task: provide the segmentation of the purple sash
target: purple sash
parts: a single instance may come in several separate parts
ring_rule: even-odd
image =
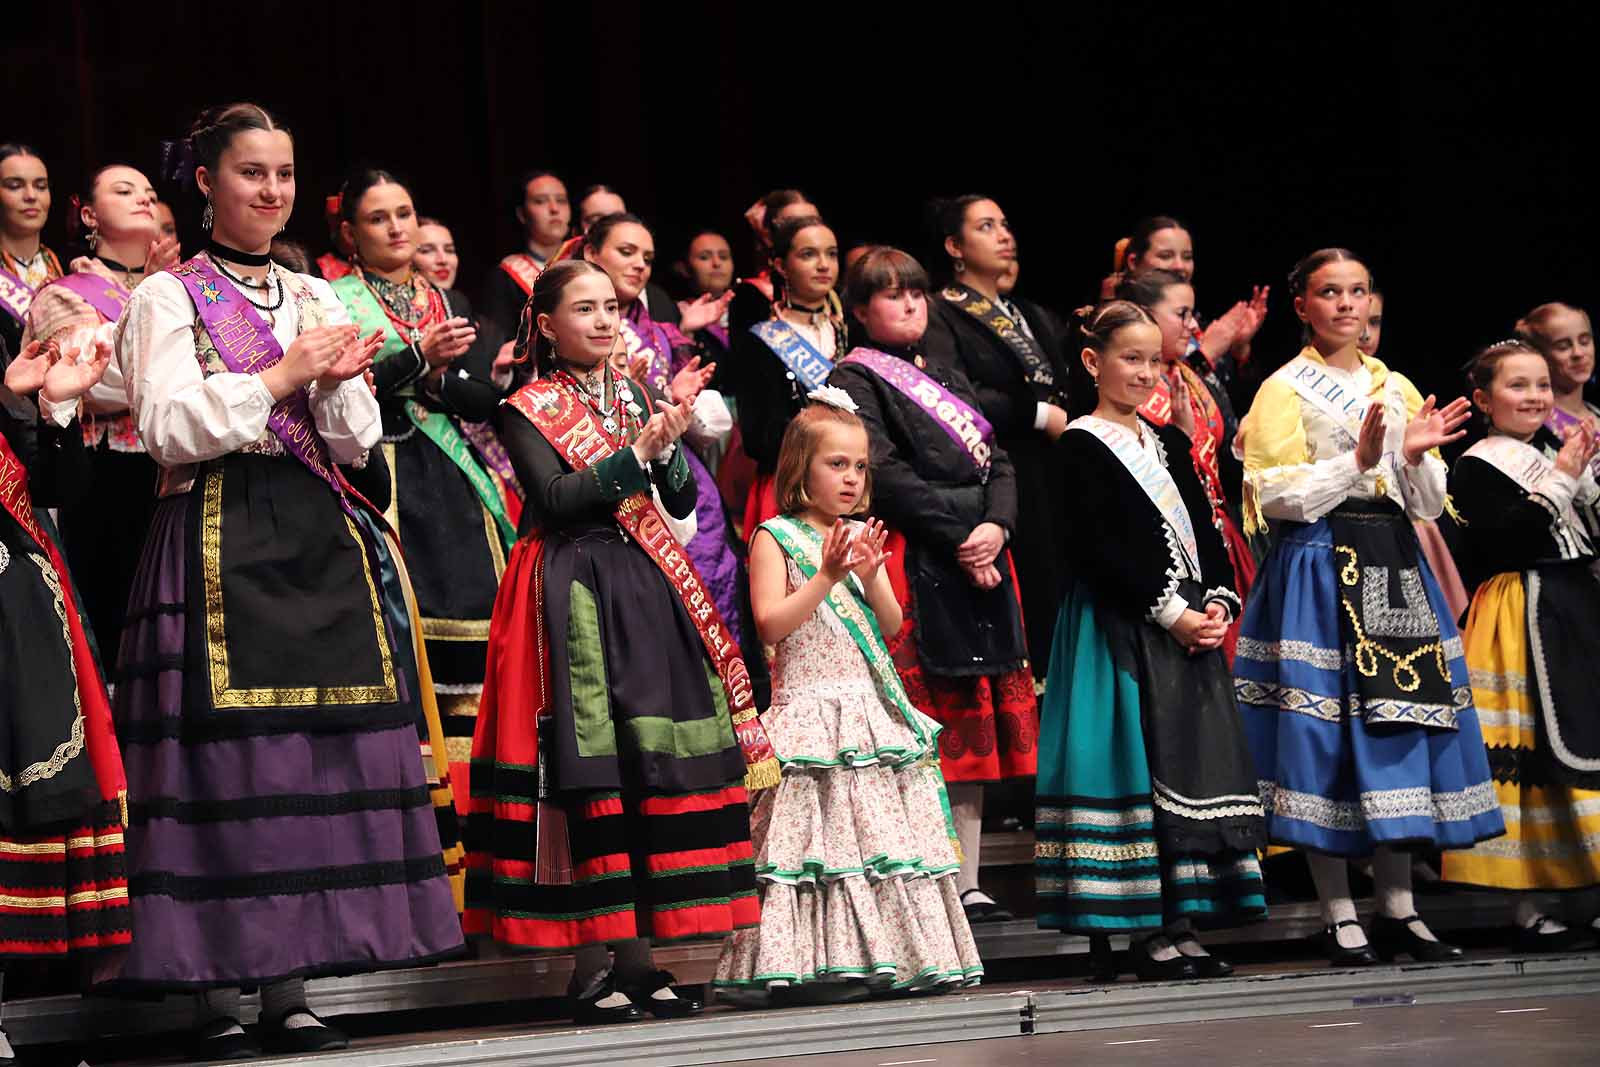
[[[0,308],[25,325],[28,311],[34,296],[34,290],[15,275],[0,267]]]
[[[60,285],[80,297],[109,322],[117,322],[130,297],[129,292],[114,282],[89,272],[79,272],[62,277],[52,284]]]
[[[223,363],[231,372],[255,376],[283,360],[285,352],[255,308],[200,255],[171,270],[186,288]],[[328,447],[314,424],[306,391],[299,388],[273,406],[267,425],[288,452],[334,491],[347,515],[354,521],[357,516],[341,479],[330,461]]]
[[[842,362],[862,364],[917,405],[966,452],[980,471],[988,471],[992,454],[993,427],[981,412],[911,363],[874,349],[857,346]]]

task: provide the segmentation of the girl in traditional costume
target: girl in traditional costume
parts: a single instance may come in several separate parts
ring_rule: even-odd
[[[32,343],[12,362],[0,342],[5,385],[0,386],[0,710],[0,939],[0,1009],[3,1005],[5,964],[9,960],[41,960],[127,947],[131,938],[124,846],[127,791],[107,696],[63,556],[34,510],[56,506],[87,490],[84,450],[76,419],[77,399],[101,378],[112,356],[109,342],[92,340],[82,363],[72,348],[61,356],[55,344]],[[0,1028],[0,1064],[14,1058],[4,1030]]]
[[[0,338],[14,355],[22,350],[21,338],[31,301],[39,289],[64,275],[58,256],[40,241],[51,207],[51,187],[47,168],[37,153],[24,144],[0,143]]]
[[[1017,485],[1012,466],[981,410],[973,387],[957,367],[923,359],[920,354],[929,317],[928,276],[916,260],[895,248],[876,247],[864,253],[850,271],[847,289],[850,313],[866,340],[840,361],[830,381],[852,395],[872,442],[874,480],[880,489],[874,511],[893,531],[888,573],[905,621],[884,634],[911,702],[943,725],[940,752],[963,857],[957,887],[969,918],[975,922],[1011,918],[978,884],[985,784],[1007,781],[1029,784],[1035,772],[1038,719],[1015,576],[1007,547],[1017,527]]]
[[[352,272],[332,283],[332,289],[363,334],[378,333],[384,338],[374,363],[374,381],[384,420],[383,452],[391,480],[386,516],[404,548],[418,604],[434,692],[448,747],[448,773],[461,815],[465,816],[471,743],[482,685],[490,618],[521,510],[521,493],[509,460],[489,424],[502,393],[492,380],[493,349],[477,333],[470,304],[460,292],[439,286],[413,266],[419,226],[409,190],[385,171],[361,170],[347,179],[341,193],[344,232],[357,252]]]
[[[757,878],[763,887],[760,929],[738,932],[724,947],[715,982],[723,988],[772,990],[774,1003],[846,998],[853,989],[925,990],[978,981],[983,969],[955,885],[959,864],[938,764],[938,725],[908,700],[883,636],[900,630],[901,608],[885,567],[887,531],[881,522],[846,523],[870,506],[869,436],[848,393],[825,386],[789,425],[779,458],[778,491],[784,514],[765,523],[752,541],[752,599],[763,644],[776,646],[774,703],[761,719],[784,771],[778,788],[762,793],[752,816]]]
[[[1410,520],[1437,517],[1444,507],[1446,471],[1436,447],[1458,438],[1470,408],[1464,397],[1441,408],[1357,346],[1369,310],[1370,272],[1351,252],[1325,248],[1304,259],[1289,277],[1297,313],[1308,329],[1307,347],[1265,382],[1241,428],[1244,455],[1246,532],[1261,530],[1268,518],[1280,522],[1247,609],[1234,665],[1236,690],[1254,755],[1272,843],[1306,849],[1325,919],[1324,948],[1336,965],[1366,965],[1402,952],[1424,962],[1456,958],[1461,950],[1438,941],[1414,911],[1409,846],[1461,849],[1504,832],[1455,626],[1416,539]],[[1372,855],[1378,902],[1373,948],[1356,918],[1345,859]]]
[[[1600,488],[1589,465],[1596,451],[1595,437],[1574,425],[1559,436],[1549,429],[1553,374],[1545,356],[1523,341],[1493,344],[1476,357],[1469,370],[1474,402],[1490,423],[1489,433],[1459,458],[1450,477],[1451,496],[1464,519],[1462,563],[1474,591],[1463,634],[1474,697],[1495,778],[1494,790],[1507,826],[1507,836],[1445,855],[1443,876],[1450,881],[1517,891],[1514,946],[1519,951],[1563,950],[1590,939],[1594,930],[1567,927],[1542,913],[1533,892],[1589,889],[1600,884],[1600,718],[1594,711],[1600,680],[1600,567],[1595,558],[1600,536]]]
[[[117,326],[117,347],[138,432],[163,473],[158,506],[130,600],[115,711],[133,796],[128,855],[135,927],[142,933],[114,981],[124,989],[201,991],[201,1019],[192,1054],[207,1059],[341,1047],[345,1037],[308,1011],[303,978],[417,965],[455,955],[464,947],[417,743],[417,681],[408,632],[390,606],[400,587],[379,520],[334,465],[360,463],[381,437],[380,407],[362,377],[383,340],[379,333],[362,338],[327,284],[272,265],[266,251],[294,205],[294,147],[289,134],[256,104],[236,104],[203,112],[185,143],[213,237],[204,253],[140,285]],[[241,986],[262,987],[261,1045],[238,1024]]]
[[[1001,207],[988,197],[969,195],[938,205],[938,230],[943,249],[950,259],[952,282],[932,300],[923,351],[930,363],[958,368],[975,389],[984,416],[993,427],[997,446],[1009,456],[1016,474],[1018,513],[1011,548],[1021,594],[1029,660],[1035,676],[1042,679],[1050,658],[1051,634],[1066,582],[1060,549],[1067,523],[1067,498],[1059,492],[1051,445],[1065,429],[1067,366],[1063,358],[1064,335],[1057,320],[1035,304],[1001,296],[998,285],[1017,256],[1016,241]]]
[[[460,261],[454,237],[448,226],[439,220],[426,217],[418,217],[418,242],[413,258],[414,266],[421,271],[440,289],[454,289],[459,272]]]
[[[1528,313],[1518,324],[1518,333],[1534,344],[1550,360],[1551,378],[1555,399],[1547,419],[1547,428],[1561,437],[1570,428],[1581,427],[1600,441],[1600,406],[1585,401],[1585,390],[1595,373],[1595,343],[1590,318],[1584,310],[1558,302],[1541,305]],[[1600,452],[1591,462],[1596,475],[1600,477]]]
[[[131,584],[155,508],[158,469],[140,441],[129,407],[127,386],[121,369],[114,360],[101,381],[83,397],[81,423],[89,457],[90,491],[59,512],[62,545],[81,592],[96,642],[112,681]],[[140,171],[115,163],[92,172],[81,193],[71,198],[74,210],[68,227],[82,232],[91,254],[71,260],[69,274],[36,292],[23,340],[56,341],[74,349],[86,349],[82,335],[96,332],[108,339],[133,290],[152,273],[176,264],[177,239],[161,237],[153,185]]]
[[[1091,936],[1096,979],[1114,979],[1108,939],[1113,932],[1134,934],[1133,971],[1142,979],[1226,976],[1232,967],[1200,946],[1193,927],[1234,925],[1266,916],[1257,849],[1266,844],[1262,802],[1222,646],[1241,604],[1211,498],[1192,460],[1190,437],[1177,425],[1156,426],[1141,416],[1167,365],[1167,332],[1146,307],[1115,300],[1090,313],[1083,330],[1081,393],[1098,398],[1093,411],[1073,420],[1060,440],[1060,493],[1073,494],[1081,510],[1064,546],[1074,580],[1059,615],[1041,719],[1036,849],[1040,926]]]
[[[479,291],[483,301],[483,314],[499,337],[509,338],[515,336],[521,311],[539,274],[568,240],[572,222],[572,208],[565,185],[559,177],[543,169],[524,172],[516,186],[514,212],[525,241],[525,249],[505,256],[489,274]]]
[[[1231,408],[1223,392],[1214,389],[1186,359],[1195,324],[1195,291],[1179,272],[1155,268],[1126,279],[1118,288],[1118,298],[1135,302],[1149,311],[1162,331],[1163,373],[1138,414],[1153,426],[1176,425],[1190,440],[1190,457],[1212,508],[1208,524],[1223,536],[1232,570],[1230,587],[1242,603],[1246,601],[1256,573],[1256,560],[1242,531],[1236,508],[1230,505],[1225,492],[1223,466],[1232,460]],[[1240,613],[1236,612],[1223,643],[1223,651],[1231,665],[1238,634]]]
[[[628,376],[676,402],[692,402],[694,415],[685,440],[684,461],[688,464],[697,490],[693,535],[685,545],[727,626],[741,645],[749,646],[747,586],[743,561],[735,550],[731,527],[717,485],[699,451],[731,428],[733,419],[719,392],[706,388],[717,368],[703,363],[694,343],[678,325],[653,319],[646,296],[654,269],[655,248],[653,235],[638,216],[613,213],[593,222],[582,242],[582,256],[606,271],[616,290],[620,313],[618,359],[624,362]],[[683,304],[687,333],[693,334],[719,317],[726,299]],[[764,668],[760,699],[757,704],[765,704]]]
[[[673,993],[670,974],[652,967],[650,943],[722,937],[760,921],[750,842],[747,788],[776,785],[779,768],[757,718],[745,664],[692,560],[673,537],[668,522],[692,514],[697,490],[679,440],[690,421],[692,402],[669,403],[648,384],[621,379],[608,364],[621,320],[616,291],[606,272],[583,259],[554,263],[537,281],[518,336],[518,354],[539,376],[503,402],[500,433],[529,496],[493,617],[487,674],[473,750],[472,806],[468,821],[468,927],[514,949],[578,952],[572,991],[576,1020],[589,1023],[689,1015],[698,1005]]]
[[[763,521],[778,514],[774,485],[777,457],[787,424],[804,405],[806,394],[825,384],[836,359],[848,349],[842,306],[834,290],[840,276],[838,243],[832,230],[816,215],[790,215],[771,227],[770,285],[775,289],[768,315],[740,330],[736,314],[731,352],[736,371],[738,417],[744,451],[756,464],[756,476],[745,507],[743,533],[748,540]]]

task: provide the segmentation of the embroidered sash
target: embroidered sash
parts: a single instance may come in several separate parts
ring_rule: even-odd
[[[257,375],[283,360],[285,351],[254,307],[220,276],[203,253],[169,271],[183,283],[223,364],[233,373]],[[353,522],[357,521],[351,490],[332,463],[327,444],[315,426],[305,389],[296,390],[274,405],[266,425],[281,442],[286,451],[329,487]],[[369,552],[376,552],[375,546],[369,545]]]
[[[1493,434],[1476,443],[1463,454],[1463,458],[1472,457],[1485,462],[1530,494],[1539,493],[1542,484],[1556,469],[1553,460],[1540,449],[1532,445],[1501,434]],[[1558,521],[1566,526],[1566,530],[1586,552],[1593,550],[1573,503],[1570,501]]]
[[[1194,575],[1201,575],[1196,535],[1188,510],[1168,469],[1144,448],[1133,433],[1125,428],[1093,415],[1087,415],[1074,420],[1067,428],[1091,433],[1098,438],[1124,466],[1176,535]]]
[[[407,418],[454,463],[468,481],[482,505],[495,521],[505,547],[509,549],[516,542],[516,526],[508,515],[502,493],[489,474],[479,462],[451,419],[441,412],[434,411],[413,400],[407,400],[403,407]],[[409,347],[410,342],[403,338],[380,306],[377,298],[359,275],[351,274],[335,282],[332,287],[364,336],[379,330],[385,339],[376,359],[382,361]]]
[[[770,349],[793,375],[806,393],[823,387],[834,364],[796,331],[791,324],[781,319],[772,318],[751,326],[750,330]]]
[[[1283,378],[1303,400],[1310,403],[1325,414],[1349,434],[1353,441],[1359,441],[1361,427],[1370,406],[1379,397],[1373,396],[1359,396],[1350,392],[1329,374],[1328,368],[1300,354],[1276,371],[1274,375]],[[1386,399],[1387,389],[1381,393]]]
[[[959,445],[981,472],[987,473],[992,459],[994,430],[982,413],[946,387],[911,363],[871,348],[857,347],[843,361],[865,366],[904,396],[911,400],[953,440]]]
[[[531,295],[534,285],[542,270],[530,254],[518,253],[504,257],[500,262],[499,266],[522,290],[527,295]]]
[[[823,601],[843,626],[865,658],[882,697],[900,713],[905,723],[922,746],[922,756],[937,762],[937,740],[943,727],[935,720],[918,710],[910,703],[892,658],[883,642],[876,616],[854,580],[835,584]],[[820,570],[822,537],[810,526],[786,516],[780,516],[762,524],[808,580]],[[941,801],[953,837],[953,823],[946,793],[941,782]]]
[[[126,289],[114,282],[89,272],[78,272],[66,276],[53,283],[62,286],[81,298],[109,322],[117,322],[131,295]]]
[[[664,395],[669,389],[671,376],[670,365],[671,352],[669,348],[664,351],[654,331],[649,331],[648,340],[633,323],[624,318],[619,321],[619,329],[630,363],[641,354],[649,356],[649,365],[645,375],[646,381]]]
[[[28,310],[34,297],[34,290],[17,276],[0,267],[0,308],[21,323],[25,324]]]
[[[782,771],[754,704],[752,685],[745,662],[694,564],[675,537],[648,492],[638,492],[617,503],[617,521],[666,577],[695,625],[727,696],[732,724],[746,763],[746,788],[751,792],[777,785]],[[543,379],[532,383],[507,398],[505,402],[527,418],[574,470],[583,470],[612,454],[615,449],[590,414],[565,388]]]
[[[1051,402],[1058,392],[1054,369],[1037,345],[999,305],[964,285],[953,285],[944,289],[940,295],[944,301],[968,314],[1001,339],[1021,363],[1024,373],[1038,400]]]

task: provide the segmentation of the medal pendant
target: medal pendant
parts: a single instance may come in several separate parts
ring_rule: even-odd
[[[603,427],[608,434],[616,434],[618,427],[617,420],[611,416],[607,416],[602,423]]]

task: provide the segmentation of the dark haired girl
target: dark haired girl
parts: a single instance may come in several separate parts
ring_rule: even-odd
[[[510,337],[515,332],[522,309],[538,276],[568,239],[572,221],[572,207],[565,184],[555,174],[542,170],[532,170],[521,175],[515,188],[514,213],[523,236],[524,248],[506,256],[490,271],[479,292],[483,300],[483,316],[494,325],[497,336]]]
[[[1065,587],[1059,548],[1066,528],[1066,498],[1056,490],[1057,477],[1050,447],[1067,426],[1065,339],[1061,323],[1037,305],[1001,295],[999,287],[1017,258],[1017,243],[1004,212],[992,198],[970,195],[939,205],[939,235],[954,281],[932,299],[923,352],[931,362],[958,368],[974,386],[984,415],[993,426],[997,443],[1011,459],[1016,471],[1019,513],[1011,548],[1022,598],[1029,658],[1038,677],[1048,665],[1054,619]]]
[[[1600,686],[1600,571],[1595,567],[1600,529],[1600,493],[1590,463],[1596,451],[1595,437],[1574,426],[1559,437],[1545,424],[1554,403],[1551,368],[1545,357],[1527,342],[1511,341],[1490,346],[1476,357],[1469,372],[1474,402],[1489,423],[1489,433],[1459,458],[1449,479],[1453,498],[1462,515],[1463,571],[1474,592],[1463,632],[1473,696],[1495,774],[1494,790],[1508,829],[1505,837],[1465,851],[1445,853],[1443,873],[1446,880],[1519,892],[1514,945],[1520,951],[1564,950],[1589,939],[1594,930],[1572,930],[1542,913],[1533,892],[1589,889],[1600,884],[1600,735],[1593,709]]]
[[[926,360],[920,355],[929,315],[928,277],[918,261],[897,249],[877,247],[862,254],[848,276],[849,307],[860,343],[840,363],[829,380],[854,398],[872,442],[873,475],[878,487],[874,512],[894,530],[887,569],[906,624],[884,635],[911,702],[945,727],[939,753],[963,856],[956,888],[974,920],[996,919],[997,904],[978,886],[984,783],[1010,780],[1027,786],[1035,771],[1037,713],[1014,571],[1006,545],[1017,525],[1017,485],[1011,462],[982,415],[975,390],[958,368]]]
[[[381,436],[380,406],[363,380],[382,335],[360,336],[326,282],[286,272],[267,253],[294,205],[294,153],[290,133],[256,104],[236,104],[202,113],[188,140],[211,239],[201,255],[147,279],[131,297],[115,334],[135,424],[161,471],[160,498],[130,599],[114,708],[130,781],[129,875],[136,942],[117,979],[135,990],[203,990],[193,1056],[210,1060],[256,1055],[262,1046],[239,1025],[239,986],[261,986],[263,1046],[275,1052],[306,1052],[342,1046],[347,1039],[308,1010],[303,978],[414,965],[457,954],[462,940],[418,746],[418,680],[399,572],[376,515],[335,464],[366,465]]]
[[[1148,310],[1125,300],[1099,306],[1086,320],[1080,359],[1097,406],[1070,423],[1059,444],[1058,494],[1073,497],[1081,511],[1069,528],[1065,550],[1074,579],[1059,613],[1041,721],[1036,861],[1041,926],[1091,935],[1097,979],[1114,978],[1107,939],[1111,933],[1134,932],[1133,970],[1145,979],[1225,976],[1232,968],[1200,947],[1193,925],[1229,925],[1264,917],[1265,904],[1256,852],[1265,842],[1262,806],[1222,647],[1229,625],[1241,607],[1224,541],[1213,523],[1212,504],[1189,457],[1190,439],[1174,425],[1156,427],[1138,415],[1162,374],[1163,331]]]
[[[14,354],[21,351],[21,336],[31,299],[40,288],[64,274],[58,257],[40,240],[52,204],[51,185],[46,165],[33,150],[24,144],[0,144],[0,338]]]
[[[572,990],[576,1020],[591,1023],[689,1015],[698,1006],[671,991],[672,976],[652,966],[649,940],[717,939],[759,922],[746,788],[775,785],[779,768],[755,714],[747,669],[695,567],[672,533],[673,522],[693,514],[697,489],[680,441],[692,418],[691,403],[669,403],[651,384],[621,378],[609,364],[621,319],[616,290],[606,271],[584,259],[554,263],[536,282],[518,333],[518,356],[536,366],[539,378],[512,394],[500,408],[500,433],[528,497],[494,613],[485,686],[473,749],[473,795],[468,824],[468,930],[523,950],[578,950]]]
[[[374,361],[374,382],[383,412],[383,451],[391,480],[387,517],[405,545],[441,719],[450,741],[449,770],[459,806],[466,805],[469,749],[481,686],[490,615],[521,511],[521,489],[489,423],[502,394],[492,380],[493,350],[477,333],[471,306],[458,291],[440,288],[412,266],[420,227],[409,190],[384,171],[361,171],[344,183],[342,231],[357,253],[354,271],[332,283],[333,291],[363,334],[380,333],[384,339]]]
[[[1410,523],[1414,518],[1436,518],[1444,507],[1446,471],[1436,448],[1460,437],[1470,409],[1464,397],[1442,407],[1357,347],[1369,313],[1370,271],[1346,249],[1324,249],[1302,260],[1289,278],[1295,306],[1310,339],[1304,350],[1264,383],[1242,427],[1247,533],[1279,522],[1248,606],[1234,664],[1237,692],[1252,745],[1272,842],[1306,849],[1325,919],[1324,946],[1335,964],[1367,965],[1377,958],[1356,918],[1345,858],[1373,856],[1379,912],[1374,931],[1377,955],[1435,961],[1456,958],[1461,950],[1439,942],[1414,911],[1408,848],[1414,844],[1455,850],[1503,833],[1457,631]]]
[[[806,395],[823,384],[848,343],[842,307],[834,291],[840,277],[838,242],[832,229],[816,215],[788,216],[771,226],[771,280],[776,292],[762,319],[741,328],[735,315],[731,361],[737,366],[738,414],[744,452],[755,462],[757,474],[745,508],[743,532],[748,539],[762,523],[778,514],[772,483],[780,446],[787,424],[804,405]]]
[[[114,360],[103,377],[83,398],[83,433],[90,460],[90,487],[60,512],[63,548],[83,596],[88,618],[105,664],[115,664],[132,579],[153,512],[157,470],[141,442],[130,413],[127,386],[120,366]],[[70,199],[75,213],[68,228],[81,235],[89,254],[72,259],[69,274],[35,293],[22,341],[56,341],[82,350],[86,336],[96,332],[108,339],[131,294],[149,275],[176,263],[177,240],[160,236],[154,186],[139,169],[113,163],[93,171],[81,192]]]

